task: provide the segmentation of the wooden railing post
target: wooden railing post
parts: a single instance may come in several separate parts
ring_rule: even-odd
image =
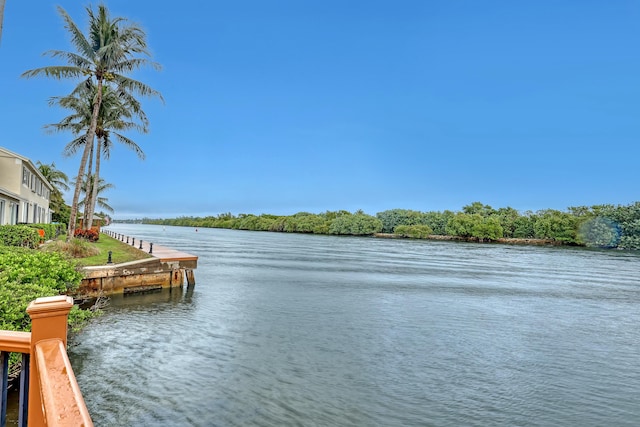
[[[40,341],[54,338],[61,339],[66,348],[67,340],[67,321],[68,315],[73,305],[73,298],[65,296],[55,296],[49,297],[39,298],[29,304],[26,311],[30,316],[32,321],[31,342],[31,355],[35,354],[35,346]],[[41,394],[36,363],[31,363],[31,369],[29,381],[29,393],[28,426],[44,426],[45,423],[42,406]]]

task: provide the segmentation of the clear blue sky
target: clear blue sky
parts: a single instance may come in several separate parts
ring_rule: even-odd
[[[361,210],[371,214],[396,207],[424,211],[458,210],[473,201],[522,211],[596,204],[628,204],[639,200],[640,74],[640,2],[636,0],[474,1],[284,0],[192,1],[172,2],[118,0],[105,2],[114,16],[124,16],[144,27],[155,60],[164,66],[161,72],[149,70],[134,75],[162,93],[167,103],[145,99],[144,108],[152,122],[149,135],[129,134],[146,152],[146,162],[120,146],[104,164],[102,176],[117,187],[105,194],[119,218],[252,213],[293,214],[300,211]],[[61,151],[71,135],[46,135],[42,125],[59,121],[67,112],[47,106],[48,97],[68,94],[72,84],[45,79],[20,79],[25,70],[60,63],[41,54],[50,49],[73,50],[55,5],[63,6],[83,30],[87,23],[84,1],[34,2],[7,0],[0,52],[0,145],[33,159],[55,164],[75,178],[80,158],[64,159]]]

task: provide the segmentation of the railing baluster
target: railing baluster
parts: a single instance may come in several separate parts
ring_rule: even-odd
[[[0,383],[1,381],[0,387],[2,388],[1,392],[0,411],[0,426],[6,426],[8,387],[8,364],[10,352],[4,352],[0,352],[0,372],[1,376]]]
[[[20,378],[19,412],[18,425],[20,427],[27,427],[28,401],[29,384],[30,368],[30,355],[22,353],[22,362]]]

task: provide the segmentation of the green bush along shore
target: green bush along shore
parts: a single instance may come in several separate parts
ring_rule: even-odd
[[[112,261],[117,262],[125,262],[149,257],[149,255],[101,233],[99,241],[91,242],[81,239],[72,239],[68,242],[54,237],[67,228],[63,225],[39,224],[0,226],[0,329],[16,331],[29,331],[31,326],[29,317],[26,311],[28,304],[36,298],[63,294],[74,295],[83,277],[79,267],[87,265],[99,265],[106,264],[108,260],[108,252],[112,251]],[[95,315],[95,312],[80,309],[75,305],[69,316],[69,323],[72,330],[76,330],[88,319]]]
[[[404,209],[395,209],[384,211],[372,216],[360,211],[353,213],[346,211],[336,211],[317,214],[302,212],[290,216],[241,214],[235,216],[230,213],[204,217],[182,217],[171,219],[143,219],[142,223],[167,225],[222,228],[245,230],[364,236],[380,233],[394,234],[399,237],[418,238],[434,238],[451,237],[465,240],[486,241],[501,241],[505,239],[512,239],[547,241],[557,244],[626,249],[640,249],[640,201],[627,205],[597,205],[589,207],[571,207],[564,211],[549,209],[533,212],[529,211],[522,213],[510,207],[495,209],[480,202],[473,202],[457,212],[447,210],[423,212]]]

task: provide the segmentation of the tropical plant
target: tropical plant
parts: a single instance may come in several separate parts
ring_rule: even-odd
[[[291,217],[288,217],[288,221],[286,221],[284,231],[291,232],[304,233],[327,234],[330,225],[323,216],[304,212],[300,212]]]
[[[463,213],[468,214],[478,214],[485,217],[492,215],[497,212],[489,205],[485,205],[477,201],[463,207]]]
[[[89,160],[88,176],[95,176],[100,184],[100,162],[102,158],[109,159],[113,142],[113,138],[135,152],[140,159],[144,160],[145,156],[141,148],[132,140],[119,132],[132,129],[144,133],[148,132],[149,120],[137,101],[130,97],[120,97],[121,92],[117,92],[108,86],[103,86],[102,101],[98,115],[98,121],[96,129],[96,147],[91,149],[95,156],[95,171],[92,172],[92,155]],[[86,144],[86,137],[81,132],[88,127],[91,121],[92,111],[91,100],[96,96],[96,86],[88,82],[84,87],[65,97],[54,97],[50,99],[50,105],[58,105],[72,110],[73,114],[65,118],[59,123],[45,126],[50,130],[55,131],[69,130],[78,136],[68,143],[64,150],[65,156],[71,156]],[[87,196],[84,204],[85,222],[91,225],[96,205],[102,206],[98,196],[99,186],[92,186],[83,190]],[[91,184],[97,180],[91,179]]]
[[[26,225],[0,225],[0,246],[12,246],[19,247],[36,248],[40,242],[41,238],[37,229]]]
[[[74,237],[78,239],[83,239],[90,242],[95,242],[99,240],[99,233],[96,231],[92,229],[76,229]]]
[[[79,207],[86,207],[87,201],[91,195],[88,193],[94,188],[96,188],[98,197],[96,197],[96,201],[97,205],[109,212],[113,213],[114,209],[108,204],[108,199],[99,195],[110,189],[115,188],[113,184],[104,182],[106,181],[102,178],[99,179],[97,185],[94,185],[94,176],[89,176],[82,184],[81,188],[82,194],[85,194],[84,198],[79,201],[78,204]]]
[[[620,228],[615,222],[608,218],[596,217],[586,221],[580,226],[579,233],[580,241],[584,243],[587,246],[593,247],[612,248],[618,245],[620,238]]]
[[[52,217],[52,221],[66,223],[69,218],[68,214],[69,208],[64,201],[62,191],[67,191],[70,189],[68,184],[69,180],[67,175],[63,172],[57,169],[54,162],[50,164],[44,164],[39,161],[37,163],[38,169],[45,178],[53,187],[50,199],[50,207],[53,212]]]
[[[503,237],[512,238],[518,225],[518,219],[521,217],[517,210],[511,207],[507,207],[505,208],[499,208],[495,214],[499,219],[500,224],[503,230]]]
[[[59,253],[48,253],[21,248],[4,248],[0,246],[0,263],[3,267],[0,271],[0,329],[17,330],[30,330],[30,320],[26,312],[27,304],[38,297],[57,295],[76,290],[82,278],[82,273],[76,270],[75,265],[67,260]]]
[[[397,225],[394,230],[394,234],[395,234],[401,237],[405,237],[419,239],[424,239],[429,237],[434,231],[427,225]]]
[[[488,217],[484,217],[482,221],[476,224],[473,229],[473,237],[477,238],[481,241],[488,241],[486,240],[494,241],[502,237],[503,237],[503,228],[500,223],[500,220],[495,216],[490,216]]]
[[[473,230],[476,225],[482,222],[482,216],[479,214],[475,214],[461,213],[459,212],[449,219],[446,228],[446,233],[451,236],[470,237],[474,236]]]
[[[432,234],[439,235],[446,235],[446,226],[450,218],[454,216],[454,212],[447,210],[443,212],[438,212],[434,211],[423,213],[423,224],[429,226],[432,230]]]
[[[411,210],[401,209],[394,209],[385,211],[376,214],[376,217],[382,222],[383,226],[382,231],[385,233],[393,233],[395,228],[400,225],[418,225],[423,223],[423,216],[420,212]]]
[[[73,236],[75,228],[82,182],[98,125],[99,110],[102,103],[103,86],[109,85],[122,96],[133,98],[132,94],[161,97],[160,93],[140,81],[129,78],[127,74],[144,66],[150,66],[156,69],[160,69],[160,65],[148,59],[150,55],[147,46],[145,33],[139,26],[130,23],[124,18],[111,18],[105,4],[100,4],[96,13],[90,6],[86,8],[89,19],[89,30],[86,37],[63,8],[58,7],[58,11],[71,35],[71,40],[77,52],[53,50],[46,52],[48,56],[65,60],[68,65],[50,66],[25,71],[22,76],[28,78],[39,76],[52,77],[58,79],[69,78],[82,79],[74,92],[82,93],[84,87],[95,84],[95,96],[92,100],[92,111],[91,120],[85,136],[86,140],[78,171],[72,204],[69,225],[69,236]],[[84,227],[91,227],[88,222]]]
[[[577,217],[569,213],[550,209],[538,212],[534,227],[535,237],[542,239],[551,239],[568,244],[573,244],[578,243],[578,233],[579,221]]]
[[[49,183],[54,187],[54,191],[60,192],[64,191],[68,191],[70,188],[68,184],[69,180],[67,175],[63,172],[57,169],[54,161],[50,164],[44,164],[37,160],[37,166],[40,172]]]
[[[198,227],[209,227],[303,233],[361,235],[375,233],[378,227],[382,230],[394,230],[395,234],[410,237],[423,237],[430,227],[433,232],[427,234],[446,235],[473,240],[496,240],[503,237],[552,240],[560,244],[595,246],[605,248],[640,249],[640,201],[626,206],[603,205],[571,207],[565,212],[549,209],[536,212],[526,211],[522,214],[510,207],[495,209],[478,201],[464,207],[465,212],[418,212],[401,209],[393,209],[378,213],[374,219],[360,211],[353,214],[347,211],[329,211],[319,214],[301,212],[291,216],[285,216],[241,214],[237,217],[229,213],[205,217],[182,217],[171,219],[143,219],[143,223]]]
[[[95,172],[91,171],[93,156],[90,156],[87,176],[96,177],[98,183],[102,182],[100,176],[100,166],[102,157],[109,159],[112,145],[112,136],[119,142],[136,152],[140,160],[145,158],[144,151],[133,141],[119,132],[132,129],[144,133],[148,132],[148,119],[137,101],[129,97],[119,97],[120,93],[113,90],[108,86],[104,86],[101,105],[99,111],[96,132],[96,146],[92,151],[95,155]],[[89,126],[92,114],[92,106],[91,101],[95,96],[96,86],[88,83],[81,90],[64,97],[54,97],[50,99],[50,105],[58,105],[73,110],[72,114],[56,124],[47,125],[46,128],[51,131],[62,131],[69,130],[78,136],[68,143],[64,151],[65,156],[71,156],[86,144],[86,137],[81,132]],[[84,223],[91,224],[96,206],[109,206],[99,199],[98,194],[101,189],[98,185],[81,189],[86,195],[84,202],[79,202],[79,207],[84,205]],[[96,179],[90,179],[88,183],[93,184]],[[107,210],[113,212],[110,206]]]
[[[535,223],[537,218],[534,214],[529,211],[527,211],[524,215],[520,215],[513,223],[513,231],[511,237],[516,238],[530,239],[535,237]]]
[[[383,225],[381,220],[375,217],[365,214],[361,211],[359,211],[354,214],[342,214],[336,217],[331,223],[329,230],[329,234],[348,235],[372,235],[382,231]]]

